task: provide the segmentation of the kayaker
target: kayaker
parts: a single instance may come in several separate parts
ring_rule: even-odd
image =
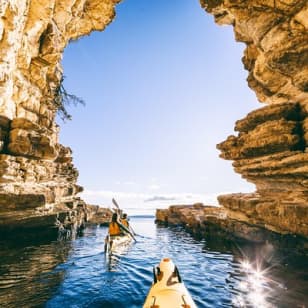
[[[129,228],[129,224],[128,220],[127,215],[128,214],[124,213],[121,219],[121,223],[127,228]]]
[[[119,225],[117,221],[118,216],[117,213],[113,213],[111,221],[109,224],[109,235],[111,236],[115,236],[122,235],[122,233]]]

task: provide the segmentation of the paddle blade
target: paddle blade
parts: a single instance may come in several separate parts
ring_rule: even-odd
[[[114,198],[113,197],[112,201],[115,206],[119,209],[120,209],[119,205],[118,204]]]

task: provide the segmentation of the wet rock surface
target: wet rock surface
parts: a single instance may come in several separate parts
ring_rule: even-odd
[[[19,239],[32,237],[35,238],[47,237],[51,239],[55,239],[59,237],[69,238],[73,238],[83,230],[88,225],[103,225],[107,226],[111,219],[112,213],[110,209],[104,208],[97,205],[89,205],[80,199],[74,208],[70,208],[63,204],[59,204],[46,212],[46,210],[31,209],[2,212],[0,216],[0,231],[3,239],[8,239],[12,238]]]
[[[161,225],[170,226],[183,226],[189,232],[198,238],[205,238],[210,241],[217,240],[221,238],[228,239],[233,242],[243,242],[252,243],[256,245],[263,244],[270,245],[276,248],[284,251],[289,254],[308,255],[308,241],[306,237],[289,233],[282,234],[272,230],[264,225],[252,222],[240,213],[236,212],[237,216],[232,215],[233,213],[222,207],[208,206],[201,204],[196,204],[192,205],[175,205],[171,206],[167,209],[156,209],[156,223]]]

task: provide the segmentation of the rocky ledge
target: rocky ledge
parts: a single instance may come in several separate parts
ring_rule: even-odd
[[[24,195],[21,200],[30,204],[32,204],[32,208],[27,207],[26,210],[24,206],[19,209],[12,209],[8,211],[2,211],[0,214],[0,231],[3,239],[35,237],[47,236],[51,238],[55,238],[59,236],[71,236],[76,234],[80,231],[87,225],[91,224],[104,225],[108,225],[112,214],[111,209],[103,208],[97,205],[91,205],[87,204],[81,199],[77,200],[73,208],[63,204],[59,204],[56,206],[46,210],[45,206],[41,207],[35,207],[32,201],[36,198],[32,195],[28,196]]]
[[[200,203],[190,205],[173,205],[166,209],[156,209],[156,223],[160,225],[169,226],[182,226],[189,232],[198,238],[213,239],[217,239],[222,238],[237,242],[249,242],[253,244],[270,244],[279,249],[284,250],[290,253],[294,253],[308,255],[308,239],[294,234],[282,234],[269,230],[261,225],[253,225],[238,217],[235,218],[229,215],[228,211],[221,207],[211,206],[207,206]]]
[[[231,194],[218,197],[219,204],[224,208],[230,218],[261,227],[283,234],[290,233],[308,237],[308,154],[307,150],[308,138],[308,105],[299,103],[284,103],[267,106],[251,112],[243,119],[236,122],[235,129],[239,135],[228,136],[227,140],[216,146],[221,152],[221,158],[232,160],[235,171],[241,174],[243,178],[256,185],[256,192],[252,194]]]

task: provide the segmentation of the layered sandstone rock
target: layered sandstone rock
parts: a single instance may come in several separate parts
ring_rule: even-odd
[[[236,122],[235,129],[239,135],[229,136],[227,140],[216,146],[221,152],[221,158],[234,160],[233,166],[242,177],[255,184],[257,189],[255,193],[247,194],[232,194],[217,197],[222,208],[189,206],[172,206],[167,210],[157,210],[156,217],[158,221],[170,224],[183,224],[193,231],[201,229],[214,231],[218,234],[220,229],[238,238],[257,242],[261,242],[274,236],[268,234],[265,230],[270,230],[277,234],[291,234],[298,235],[308,238],[308,157],[307,146],[308,142],[307,135],[307,105],[303,103],[281,103],[267,106],[251,112],[243,119]]]
[[[218,241],[222,239],[237,243],[242,242],[252,242],[256,245],[263,244],[270,245],[289,254],[303,254],[307,255],[308,251],[308,239],[303,237],[299,237],[295,235],[286,234],[282,235],[263,226],[255,218],[255,213],[250,212],[252,219],[245,220],[245,215],[235,209],[235,215],[227,211],[224,207],[206,206],[199,203],[191,205],[175,205],[171,206],[167,209],[156,209],[156,223],[168,226],[181,226],[198,238],[204,238],[208,241]],[[258,200],[250,200],[252,204]],[[245,209],[249,208],[248,204]]]
[[[221,1],[201,0],[201,4],[209,13],[213,14],[217,23],[230,25],[234,27],[235,39],[246,44],[243,60],[244,65],[249,73],[247,80],[249,85],[255,92],[260,101],[268,104],[268,106],[249,113],[247,117],[237,122],[234,129],[239,133],[216,146],[221,152],[222,158],[234,161],[234,169],[250,182],[256,184],[256,194],[232,194],[218,197],[219,202],[224,208],[225,213],[228,218],[278,232],[296,234],[308,237],[308,155],[307,151],[308,139],[308,30],[308,1],[290,0],[265,1],[261,0],[239,1],[219,0]]]
[[[248,114],[245,119],[237,121],[235,130],[239,132],[237,136],[229,136],[227,140],[216,146],[221,150],[221,158],[234,160],[233,166],[236,172],[240,173],[242,177],[255,184],[257,190],[255,194],[234,194],[219,197],[219,201],[226,209],[230,217],[255,224],[282,233],[294,233],[308,237],[308,157],[307,146],[308,142],[307,135],[307,105],[302,103],[280,103],[261,108]]]
[[[87,205],[87,217],[86,221],[88,224],[92,224],[108,226],[111,219],[113,213],[110,209],[101,207],[97,205]]]
[[[284,234],[296,234],[308,238],[308,78],[308,1],[286,1],[280,0],[274,1],[252,0],[247,1],[213,0],[201,0],[201,4],[209,13],[213,14],[217,23],[230,25],[234,27],[235,39],[246,44],[243,60],[244,65],[249,73],[247,80],[249,85],[256,93],[258,99],[269,105],[249,113],[244,119],[237,121],[235,128],[237,135],[229,136],[227,140],[217,145],[223,159],[233,160],[234,169],[250,182],[256,184],[256,192],[251,194],[234,194],[219,196],[218,200],[222,207],[201,209],[196,213],[195,207],[171,207],[166,211],[157,211],[157,221],[166,221],[170,224],[184,223],[194,229],[201,224],[213,225],[239,238],[255,241],[262,241],[267,238],[264,230],[271,230],[275,233]]]
[[[244,52],[243,62],[245,67],[249,72],[247,80],[249,85],[255,92],[258,98],[262,102],[272,103],[287,102],[297,102],[308,103],[308,47],[307,43],[308,39],[308,4],[306,0],[250,0],[246,1],[240,0],[201,0],[201,5],[210,13],[214,15],[216,23],[223,25],[232,25],[234,28],[235,40],[246,43],[246,48]]]
[[[82,224],[86,213],[85,204],[75,195],[83,189],[76,184],[78,172],[72,163],[72,151],[68,148],[60,145],[58,139],[59,129],[55,121],[55,117],[58,107],[55,102],[59,95],[62,77],[61,59],[65,47],[69,42],[89,33],[94,30],[102,30],[114,18],[114,7],[118,0],[91,0],[65,1],[55,0],[39,1],[5,0],[0,2],[0,226],[1,230],[13,228],[37,228],[46,226],[53,227],[56,221],[62,224],[66,221]]]

